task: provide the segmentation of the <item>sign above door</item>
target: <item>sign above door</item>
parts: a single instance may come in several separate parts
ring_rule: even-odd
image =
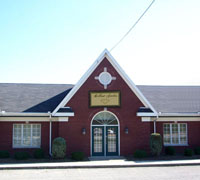
[[[120,96],[120,91],[90,91],[89,96],[89,100],[90,104],[89,102],[90,107],[120,107],[121,104],[120,99],[121,99]]]

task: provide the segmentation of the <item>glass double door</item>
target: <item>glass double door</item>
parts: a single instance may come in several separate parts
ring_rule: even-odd
[[[95,156],[115,156],[119,155],[118,152],[118,126],[93,126],[92,129],[92,155]]]

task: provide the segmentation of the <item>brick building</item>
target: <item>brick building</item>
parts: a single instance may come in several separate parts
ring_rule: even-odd
[[[62,84],[14,84],[0,83],[0,150],[7,150],[12,153],[20,150],[32,151],[36,148],[40,147],[51,154],[51,148],[52,140],[56,137],[61,137],[65,138],[67,145],[67,154],[76,151],[82,151],[88,156],[115,156],[132,154],[137,149],[142,149],[149,150],[149,138],[151,133],[156,132],[160,133],[163,138],[163,146],[174,146],[180,151],[186,147],[193,147],[200,146],[200,142],[198,138],[200,134],[200,86],[136,86],[126,74],[108,51],[104,50],[100,56],[83,76],[76,85]]]

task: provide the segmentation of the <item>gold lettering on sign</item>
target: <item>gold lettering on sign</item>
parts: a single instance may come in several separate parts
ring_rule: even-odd
[[[120,92],[118,91],[110,91],[108,92],[90,92],[90,106],[93,107],[99,107],[116,106],[120,106]]]

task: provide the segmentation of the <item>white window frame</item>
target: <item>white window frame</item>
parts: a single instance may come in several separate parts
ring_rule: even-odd
[[[40,148],[41,146],[41,124],[13,124],[13,132],[12,139],[13,137],[12,144],[13,148]],[[31,145],[25,146],[27,145],[23,145],[23,133],[24,125],[31,125]],[[32,143],[32,137],[33,129],[33,125],[39,125],[40,127],[40,145],[38,146],[33,146]],[[20,125],[21,127],[21,145],[14,145],[14,126],[16,125]]]
[[[164,123],[163,126],[163,142],[164,146],[188,146],[188,136],[187,123]],[[181,124],[185,124],[186,126],[186,143],[180,143],[180,126]],[[178,143],[173,143],[172,138],[172,126],[173,124],[177,124],[178,126]],[[164,125],[165,125],[168,124],[170,125],[170,143],[165,143],[164,140]]]

